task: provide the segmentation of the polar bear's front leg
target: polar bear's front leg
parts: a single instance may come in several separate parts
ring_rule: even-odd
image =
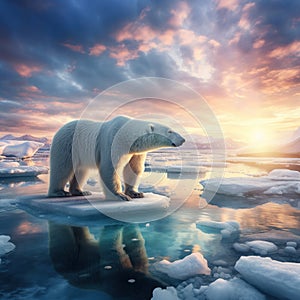
[[[132,198],[142,198],[144,197],[143,193],[142,193],[138,191],[138,187],[140,182],[140,178],[142,175],[144,171],[144,165],[146,157],[146,154],[136,154],[138,155],[133,155],[129,162],[128,163],[125,167],[123,171],[124,180],[125,184],[125,194],[131,197]]]
[[[101,162],[101,165],[99,169],[99,174],[102,181],[103,188],[105,196],[109,199],[113,198],[113,199],[117,198],[126,201],[130,201],[131,197],[128,196],[122,192],[122,187],[120,178],[111,161],[107,161],[105,162]]]

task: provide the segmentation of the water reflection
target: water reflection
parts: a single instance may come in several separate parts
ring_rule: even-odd
[[[50,256],[56,271],[62,275],[73,285],[81,288],[98,289],[110,295],[114,298],[123,299],[150,299],[154,288],[157,287],[164,287],[165,285],[151,275],[148,269],[148,259],[145,247],[145,242],[138,225],[110,225],[99,228],[100,233],[98,242],[90,232],[89,227],[76,227],[49,222],[49,242]]]

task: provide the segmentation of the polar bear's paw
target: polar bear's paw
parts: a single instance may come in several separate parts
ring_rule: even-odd
[[[132,190],[128,190],[124,193],[127,195],[132,198],[143,198],[144,196],[145,195],[141,192],[139,192]]]
[[[60,191],[53,192],[48,194],[48,197],[69,197],[73,195],[69,192],[62,190],[58,190]]]
[[[72,191],[72,196],[88,196],[93,194],[89,191],[88,191],[74,190],[76,191]]]
[[[132,198],[124,193],[118,193],[117,195],[121,200],[126,201],[131,201],[132,199]]]

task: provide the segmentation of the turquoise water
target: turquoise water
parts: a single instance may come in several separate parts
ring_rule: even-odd
[[[209,175],[179,177],[175,174],[159,173],[145,173],[142,189],[172,196],[177,203],[174,207],[181,205],[180,196],[186,186],[193,186],[186,200],[175,212],[163,219],[139,224],[129,224],[103,218],[73,218],[58,214],[54,215],[39,211],[32,211],[18,206],[13,200],[19,195],[45,193],[47,189],[48,175],[41,175],[38,179],[4,180],[0,181],[0,234],[9,235],[17,248],[4,256],[0,265],[0,299],[150,299],[154,287],[172,285],[176,286],[181,282],[156,271],[153,265],[164,258],[172,261],[182,258],[194,252],[201,252],[208,262],[208,266],[213,269],[221,259],[232,272],[233,277],[236,273],[233,268],[240,255],[231,246],[235,240],[243,241],[261,236],[272,236],[279,248],[283,248],[286,241],[297,238],[300,242],[300,210],[285,203],[275,203],[267,199],[251,199],[218,195],[208,205],[200,196],[202,187],[198,182]],[[219,233],[212,230],[202,230],[195,224],[202,220],[225,221],[234,220],[240,223],[241,236],[224,240]],[[226,175],[238,174],[261,173],[263,169],[241,164],[227,164]],[[271,257],[279,260],[300,262],[299,256],[289,256],[279,251]],[[197,276],[199,285],[205,285],[216,279],[212,276],[201,275]],[[41,159],[33,163],[47,165],[49,160]],[[97,185],[87,187],[93,190],[99,189]],[[177,192],[172,194],[174,187]]]

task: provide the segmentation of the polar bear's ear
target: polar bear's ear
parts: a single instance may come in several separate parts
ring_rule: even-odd
[[[150,133],[154,132],[154,125],[153,124],[149,124],[149,131]]]

